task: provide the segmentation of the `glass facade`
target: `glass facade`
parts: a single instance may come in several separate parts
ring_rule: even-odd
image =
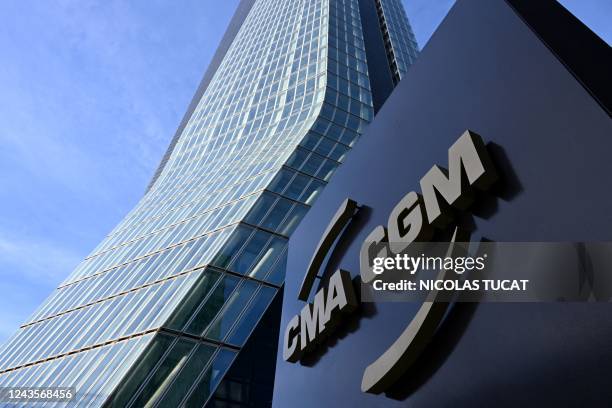
[[[68,405],[126,407],[205,406],[283,284],[288,238],[373,117],[372,97],[358,0],[255,1],[149,190],[135,207],[50,296],[0,350],[0,386],[75,386],[78,396]],[[411,32],[400,2],[384,1],[399,7],[380,30],[384,34],[398,28],[397,38]],[[411,36],[400,43],[416,55],[416,46]]]

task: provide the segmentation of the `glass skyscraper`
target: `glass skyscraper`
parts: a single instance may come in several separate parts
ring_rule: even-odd
[[[137,205],[48,298],[0,350],[0,387],[75,387],[77,397],[71,402],[38,404],[42,406],[176,407],[229,406],[267,406],[271,398],[266,391],[274,372],[243,373],[256,360],[275,359],[278,304],[284,278],[287,240],[390,92],[419,52],[400,0],[243,0],[217,53],[147,191]]]
[[[413,33],[403,7],[401,0],[375,0],[380,23],[388,59],[389,66],[392,71],[393,83],[397,84],[406,73],[409,67],[414,61],[418,54],[418,47]]]

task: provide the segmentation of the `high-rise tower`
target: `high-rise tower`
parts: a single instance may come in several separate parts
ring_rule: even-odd
[[[418,52],[400,0],[242,0],[219,49],[145,195],[137,205],[50,296],[0,351],[0,386],[74,386],[77,394],[72,406],[160,407],[217,405],[230,400],[236,406],[264,406],[271,398],[267,391],[274,372],[244,375],[245,359],[275,359],[278,307],[268,307],[279,294],[284,280],[287,240],[293,231]],[[231,389],[230,382],[234,380],[240,392]],[[227,387],[218,387],[225,377]]]

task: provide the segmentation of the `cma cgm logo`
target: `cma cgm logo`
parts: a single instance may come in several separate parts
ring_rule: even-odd
[[[375,227],[363,242],[360,252],[360,279],[365,283],[371,282],[375,276],[372,270],[373,259],[403,253],[414,241],[427,241],[431,239],[435,229],[447,229],[453,218],[449,205],[465,211],[473,201],[472,188],[487,190],[497,179],[497,173],[486,148],[480,136],[468,130],[448,149],[448,170],[435,165],[420,179],[421,195],[414,191],[409,192],[401,199],[390,213],[386,227],[382,225]],[[344,316],[358,310],[359,303],[349,272],[340,269],[331,276],[326,286],[317,292],[312,303],[307,303],[289,322],[284,333],[283,356],[286,361],[294,363],[316,347],[342,320]],[[361,387],[362,391],[376,394],[386,391],[414,362],[431,339],[444,316],[449,303],[438,301],[437,292],[431,292],[412,320],[394,343],[366,368],[363,374]],[[318,273],[324,260],[347,225],[360,208],[355,201],[348,199],[343,202],[326,229],[313,255],[298,294],[298,299],[307,302]],[[457,249],[455,243],[469,241],[469,234],[455,226],[446,255],[452,257]],[[441,270],[438,278],[444,279],[449,271]]]

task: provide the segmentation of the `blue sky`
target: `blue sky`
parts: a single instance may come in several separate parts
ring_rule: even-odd
[[[66,0],[44,1],[3,0],[0,4],[0,48],[3,54],[0,69],[0,231],[0,344],[35,310],[53,289],[129,210],[140,198],[209,62],[238,2],[234,0],[183,0],[179,3],[168,0]],[[450,0],[403,0],[420,45],[424,45],[454,2]],[[612,36],[612,3],[606,0],[564,0],[563,4],[610,43]]]

